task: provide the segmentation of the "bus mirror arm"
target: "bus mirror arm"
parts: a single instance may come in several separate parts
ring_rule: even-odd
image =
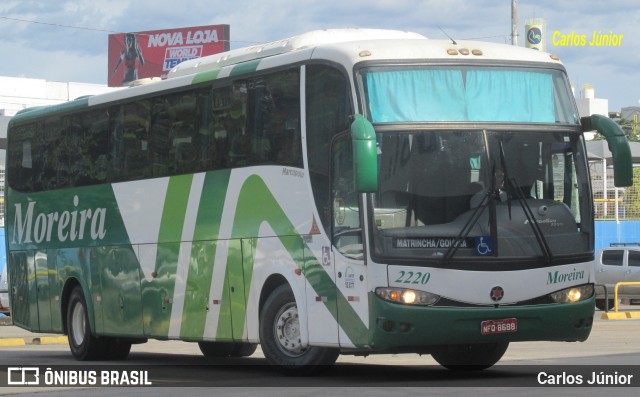
[[[376,192],[378,189],[378,151],[375,131],[373,126],[366,118],[358,114],[356,114],[350,117],[351,125],[350,129],[353,148],[354,168],[356,186],[356,190],[361,193],[370,192]]]
[[[595,115],[581,118],[582,128],[583,132],[596,130],[605,137],[613,157],[614,173],[614,186],[619,187],[632,186],[633,182],[633,170],[631,152],[629,143],[624,132],[619,125],[609,118],[601,115]]]

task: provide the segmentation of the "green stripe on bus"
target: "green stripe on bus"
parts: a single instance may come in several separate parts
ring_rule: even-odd
[[[221,69],[219,68],[213,70],[199,73],[193,78],[192,83],[193,85],[217,79],[217,77]]]
[[[325,303],[326,307],[354,344],[360,347],[366,343],[368,331],[366,326],[322,267],[315,261],[311,262],[305,266],[304,259],[304,254],[313,252],[306,244],[262,179],[256,175],[251,175],[245,182],[240,191],[233,227],[232,238],[240,238],[248,236],[258,236],[260,226],[263,222],[267,222],[297,265],[304,273],[313,289],[319,294],[332,290],[336,292],[327,296],[335,297],[335,301],[328,299]],[[251,263],[243,263],[245,295],[248,296],[253,270],[254,255],[251,255]],[[228,337],[229,321],[224,321],[220,317],[217,337]],[[238,319],[240,315],[243,322],[246,316],[246,304],[243,312],[235,306],[233,312],[236,317],[233,328],[242,329]],[[234,266],[230,256],[225,277],[225,289],[229,280],[229,267]],[[231,306],[224,307],[224,301],[221,313],[225,310],[231,311]],[[256,197],[260,197],[260,202],[256,203]],[[337,302],[339,313],[334,303]],[[233,301],[226,304],[232,305]],[[225,330],[224,335],[220,332]]]
[[[214,261],[217,245],[215,240],[218,240],[221,221],[230,175],[230,169],[206,173],[201,196],[193,238],[194,242],[192,247],[181,329],[181,339],[198,339],[204,336],[207,312],[211,300],[209,296],[213,273]]]
[[[255,72],[258,66],[262,59],[255,60],[244,62],[234,66],[230,74],[231,77],[234,77],[249,73]]]
[[[193,175],[181,175],[170,178],[167,188],[158,239],[155,269],[157,276],[152,283],[153,287],[145,285],[143,289],[148,310],[154,319],[149,326],[149,332],[156,336],[167,335],[169,331],[171,310],[175,286],[182,232]],[[163,307],[157,307],[158,299]]]
[[[182,239],[182,232],[191,186],[193,175],[181,175],[170,178],[167,189],[158,240],[159,244],[167,242],[180,242]]]

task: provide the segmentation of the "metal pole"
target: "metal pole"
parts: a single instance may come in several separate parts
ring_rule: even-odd
[[[608,201],[607,203],[608,196],[607,191],[608,187],[607,180],[607,163],[606,158],[603,158],[602,162],[603,170],[603,188],[604,210],[604,218],[606,219],[608,216]]]
[[[512,0],[511,3],[511,13],[512,31],[511,33],[512,45],[517,46],[518,44],[518,14],[517,10],[518,6],[518,0]]]

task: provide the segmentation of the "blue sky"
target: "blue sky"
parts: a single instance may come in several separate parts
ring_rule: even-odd
[[[511,0],[312,0],[214,0],[58,0],[0,0],[0,28],[2,32],[0,76],[28,77],[51,80],[107,84],[107,38],[109,33],[151,30],[215,24],[231,24],[231,48],[237,48],[256,43],[277,40],[315,29],[349,27],[397,29],[417,32],[434,39],[445,38],[439,26],[455,39],[473,39],[510,44],[511,22]],[[524,20],[535,17],[546,19],[546,50],[560,56],[579,95],[581,84],[594,84],[596,97],[608,99],[611,112],[622,107],[640,105],[640,8],[637,0],[611,0],[607,2],[542,0],[519,0],[519,43],[524,46]],[[587,43],[596,31],[624,35],[620,46],[553,46],[553,34],[556,30],[560,34],[586,35]]]

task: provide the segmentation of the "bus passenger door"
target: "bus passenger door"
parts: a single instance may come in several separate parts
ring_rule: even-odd
[[[11,296],[11,312],[12,322],[25,328],[34,331],[39,331],[37,312],[37,307],[35,291],[35,270],[32,258],[26,251],[10,252],[10,265],[8,269],[9,279],[9,289]],[[29,279],[34,281],[30,287],[29,283]]]
[[[339,339],[341,347],[355,347],[362,346],[368,343],[368,301],[366,275],[364,260],[363,230],[361,224],[360,197],[355,188],[353,149],[350,136],[346,134],[334,141],[332,149],[332,185],[333,215],[332,240],[337,298],[337,310],[339,329]]]

